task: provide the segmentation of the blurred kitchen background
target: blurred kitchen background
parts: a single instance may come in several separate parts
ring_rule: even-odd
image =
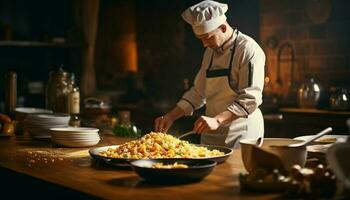
[[[49,73],[62,67],[65,71],[75,74],[76,82],[80,89],[81,113],[84,117],[85,108],[84,99],[91,97],[101,100],[108,110],[102,114],[118,118],[118,112],[125,110],[130,111],[132,120],[144,132],[152,131],[154,118],[170,110],[185,91],[190,87],[199,68],[204,50],[199,40],[194,37],[191,27],[182,20],[180,12],[199,1],[189,0],[49,0],[0,0],[0,92],[0,111],[5,112],[5,76],[10,70],[17,73],[17,107],[45,107],[46,88],[49,80]],[[333,126],[336,134],[347,134],[346,119],[350,118],[349,90],[350,86],[350,0],[221,0],[229,5],[227,17],[229,23],[255,39],[263,48],[267,56],[264,101],[261,107],[265,118],[265,131],[267,137],[290,137],[314,133],[327,126]],[[191,130],[193,121],[204,111],[202,109],[191,117],[186,117],[176,122],[170,132],[181,132]]]

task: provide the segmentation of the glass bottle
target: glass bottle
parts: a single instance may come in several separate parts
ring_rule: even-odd
[[[80,93],[79,88],[76,84],[75,80],[75,76],[73,72],[70,77],[70,80],[68,85],[69,91],[68,95],[67,96],[67,113],[71,114],[70,115],[70,119],[69,124],[71,126],[79,127],[80,125]]]

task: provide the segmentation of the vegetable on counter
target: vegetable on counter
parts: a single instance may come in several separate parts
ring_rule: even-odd
[[[141,137],[142,133],[140,129],[136,126],[132,124],[116,124],[113,128],[113,134],[120,137],[129,137],[136,138]]]
[[[10,117],[4,114],[0,113],[0,134],[5,135],[14,135],[15,131],[15,126],[14,121],[12,121]]]

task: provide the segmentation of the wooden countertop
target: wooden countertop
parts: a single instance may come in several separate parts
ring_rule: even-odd
[[[17,136],[9,138],[0,138],[0,167],[30,177],[67,188],[70,190],[83,193],[93,197],[108,199],[216,199],[270,199],[278,197],[278,194],[258,194],[246,192],[241,192],[238,180],[238,174],[245,171],[241,160],[240,151],[236,150],[226,162],[215,167],[212,173],[200,182],[180,185],[154,185],[148,184],[141,180],[134,171],[116,169],[108,166],[102,166],[95,162],[88,154],[88,148],[63,148],[52,145],[50,141],[36,141],[24,136]],[[126,141],[125,139],[105,135],[98,146],[120,144]]]

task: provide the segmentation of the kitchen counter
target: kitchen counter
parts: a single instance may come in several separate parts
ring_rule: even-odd
[[[350,117],[350,111],[339,111],[329,110],[313,109],[291,108],[280,108],[276,113],[264,114],[265,124],[265,129],[266,137],[291,137],[291,138],[304,135],[314,134],[323,129],[328,127],[332,127],[334,131],[330,134],[335,134],[342,135],[350,133],[346,123],[346,122]]]
[[[350,117],[350,113],[349,111],[345,111],[339,110],[340,111],[332,110],[325,110],[309,108],[282,108],[281,107],[280,112],[297,113],[304,113],[317,114],[334,115],[338,115]]]
[[[68,197],[80,198],[127,199],[221,199],[270,199],[277,198],[279,194],[258,194],[245,192],[241,192],[238,180],[238,174],[245,171],[241,159],[241,155],[239,150],[235,150],[234,152],[226,162],[216,166],[210,175],[200,182],[180,185],[155,185],[147,184],[132,171],[118,169],[96,163],[88,154],[88,148],[63,148],[52,145],[50,141],[40,141],[32,140],[26,136],[17,136],[8,138],[0,138],[0,166],[2,186],[2,193],[8,193],[13,197],[26,195],[27,197],[52,198]],[[104,135],[101,142],[96,146],[101,146],[124,143],[128,139]]]

